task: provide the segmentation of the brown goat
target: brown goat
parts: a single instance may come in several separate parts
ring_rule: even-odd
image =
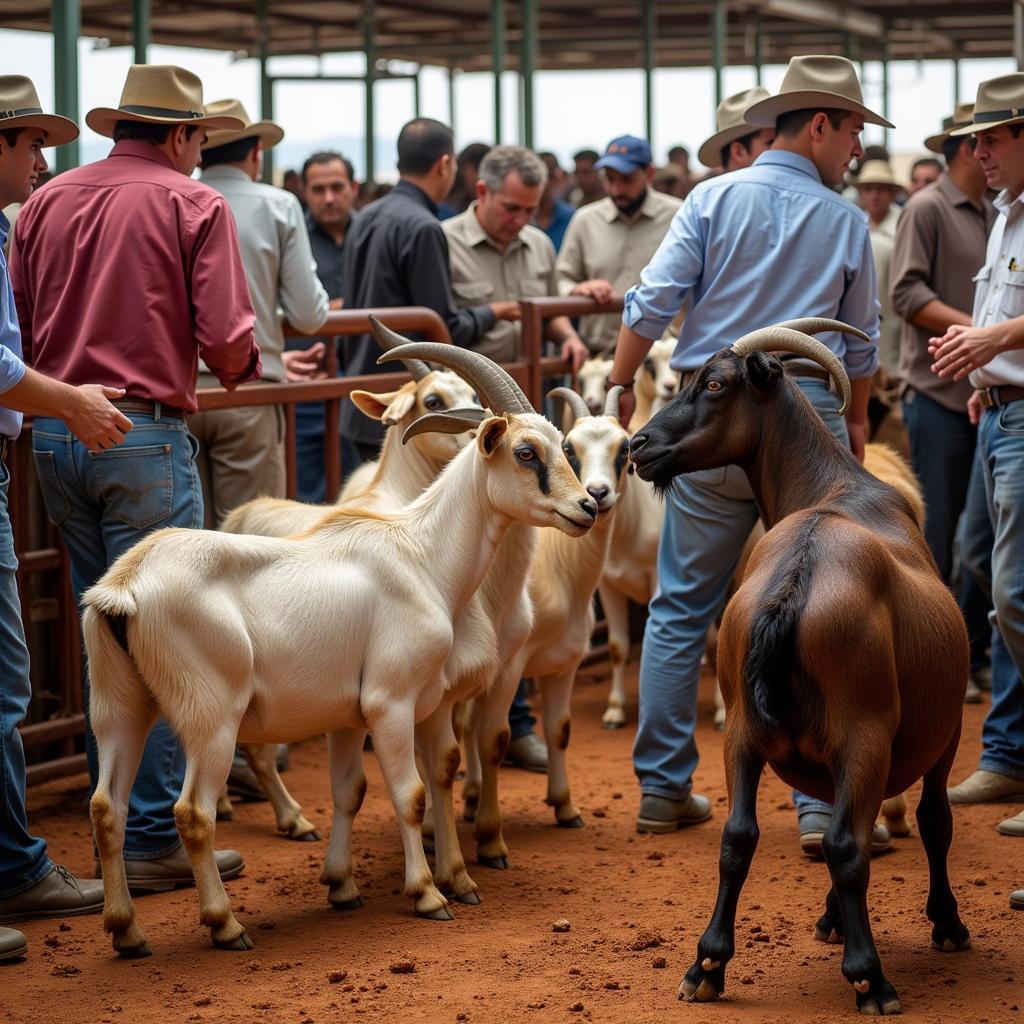
[[[680,983],[679,998],[712,1001],[724,990],[726,964],[734,954],[735,917],[739,895],[757,844],[756,792],[766,762],[790,786],[835,805],[822,845],[833,884],[814,934],[824,942],[845,942],[842,972],[856,990],[857,1007],[866,1014],[899,1013],[898,993],[883,975],[870,927],[866,901],[872,828],[883,798],[896,796],[923,776],[917,820],[931,871],[926,909],[935,948],[948,952],[970,946],[946,873],[953,826],[945,786],[958,741],[968,662],[967,633],[955,602],[939,577],[909,503],[897,490],[871,476],[833,436],[769,350],[795,351],[826,366],[849,402],[850,384],[836,355],[801,331],[858,331],[830,320],[805,320],[756,331],[710,358],[681,394],[656,415],[631,443],[631,456],[641,477],[664,489],[676,474],[737,463],[745,469],[768,531],[752,555],[745,580],[726,609],[720,633],[719,674],[726,705],[725,757],[731,809],[722,837],[718,899],[710,924],[699,941],[696,961]]]

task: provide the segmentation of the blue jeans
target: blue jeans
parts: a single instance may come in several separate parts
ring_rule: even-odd
[[[1024,780],[1024,580],[1024,402],[1018,401],[1001,408],[984,410],[979,428],[978,473],[984,488],[990,527],[995,537],[991,549],[991,591],[996,629],[993,638],[992,703],[982,731],[983,750],[978,767]],[[976,571],[985,567],[980,527],[969,542],[965,539],[965,557]]]
[[[202,528],[203,502],[195,459],[198,447],[182,420],[133,412],[127,414],[135,425],[122,444],[113,449],[91,453],[70,433],[61,419],[36,418],[33,433],[34,457],[48,516],[59,529],[69,553],[76,600],[99,579],[115,559],[152,531],[165,527]],[[186,765],[182,748],[165,720],[159,719],[149,735],[129,803],[124,855],[126,859],[155,859],[173,852],[181,842],[173,819],[173,805],[181,790]],[[98,770],[95,736],[87,729],[87,754],[92,787],[96,785]],[[86,673],[85,705],[88,718],[89,688]]]
[[[18,566],[8,508],[9,473],[5,464],[0,460],[0,786],[3,792],[0,807],[0,900],[33,887],[53,869],[45,841],[28,832],[25,803],[26,771],[24,748],[17,726],[25,718],[31,698],[28,652],[24,635],[16,573]]]
[[[536,720],[531,711],[527,698],[526,681],[521,679],[509,711],[508,720],[510,728],[510,742],[532,733]]]
[[[639,723],[633,751],[634,768],[643,794],[681,800],[689,796],[698,759],[695,734],[699,671],[709,626],[721,611],[742,550],[759,514],[745,473],[737,465],[676,476],[668,494],[658,558],[658,587],[649,606],[639,674]],[[845,422],[836,412],[839,402],[824,381],[800,377],[796,381],[830,430],[845,444],[849,443]],[[814,810],[832,811],[829,804],[793,793],[799,814]]]

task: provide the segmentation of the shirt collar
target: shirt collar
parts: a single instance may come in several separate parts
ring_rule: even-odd
[[[1015,206],[1021,203],[1024,198],[1024,192],[1020,193],[1016,198],[1012,198],[1008,189],[1003,189],[996,197],[993,202],[998,211],[1008,217]]]
[[[778,166],[803,173],[812,178],[819,183],[823,183],[820,174],[814,163],[809,159],[792,151],[768,149],[758,156],[752,166]]]
[[[631,218],[627,218],[618,208],[611,197],[606,196],[604,200],[604,218],[610,224],[620,219],[628,224],[636,223],[641,217],[654,218],[658,212],[658,203],[653,186],[649,184],[644,201],[639,208]]]
[[[333,236],[322,227],[314,218],[311,213],[307,210],[304,215],[307,230],[309,234],[316,234],[322,237],[340,249],[344,243],[344,237],[341,243],[335,242]],[[346,236],[352,224],[352,214],[350,210],[348,222],[346,224]]]
[[[0,211],[0,245],[5,244],[11,227],[10,221],[2,211]]]
[[[436,216],[438,211],[437,205],[427,194],[424,190],[407,179],[401,177],[392,191],[398,192],[407,196],[428,209]]]
[[[504,250],[487,234],[480,223],[476,213],[477,201],[474,200],[462,216],[464,217],[463,228],[466,240],[472,248],[482,243],[486,243],[500,253],[505,255],[524,244],[521,234],[514,239]]]
[[[935,184],[935,188],[942,192],[953,206],[970,205],[979,210],[983,208],[982,203],[977,203],[965,194],[947,173],[942,173]]]
[[[136,140],[123,140],[116,142],[108,157],[132,157],[163,165],[177,171],[169,156],[156,146],[150,143]]]
[[[200,180],[204,181],[215,180],[232,180],[251,183],[253,181],[246,172],[237,167],[225,164],[219,164],[201,171]]]

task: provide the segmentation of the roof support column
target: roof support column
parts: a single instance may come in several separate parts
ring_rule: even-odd
[[[656,29],[656,15],[653,0],[643,0],[642,13],[643,33],[644,77],[645,112],[645,121],[646,139],[653,149],[654,119],[653,81],[655,61],[654,56],[654,40]]]
[[[448,93],[449,125],[454,133],[455,130],[456,112],[456,91],[455,84],[457,69],[453,66],[449,64],[448,71]]]
[[[884,39],[882,45],[882,58],[881,62],[882,80],[882,114],[885,119],[889,120],[890,109],[889,54],[889,47],[888,40]]]
[[[724,0],[715,0],[712,16],[711,30],[712,40],[712,52],[714,76],[715,100],[716,108],[723,98],[723,70],[725,63],[726,35],[727,27],[727,14]]]
[[[960,62],[959,57],[954,57],[951,62],[952,66],[952,79],[953,101],[952,109],[955,109],[959,101],[960,91]]]
[[[52,26],[54,38],[54,64],[55,112],[79,123],[79,111],[78,38],[81,26],[80,0],[52,0]],[[56,148],[56,168],[58,172],[75,167],[79,162],[79,142],[77,139],[68,144]]]
[[[537,44],[537,0],[521,0],[521,55],[520,59],[522,94],[522,109],[520,123],[520,141],[523,146],[532,149],[534,144],[534,74],[536,66]]]
[[[365,182],[372,183],[375,177],[375,131],[374,86],[376,75],[375,26],[375,0],[365,0],[364,9],[364,51],[366,60],[365,83]]]
[[[490,25],[493,81],[493,103],[494,107],[493,122],[494,126],[493,133],[495,144],[500,145],[502,140],[502,73],[504,68],[506,43],[505,37],[506,19],[504,0],[490,0]]]
[[[269,32],[267,14],[267,0],[257,0],[256,10],[260,90],[260,119],[265,120],[273,120],[274,113],[273,92],[274,84],[268,73],[268,44]],[[273,171],[274,163],[272,150],[268,150],[263,153],[262,170],[262,180],[267,183],[273,183]]]
[[[1014,0],[1013,6],[1014,46],[1014,57],[1018,70],[1024,70],[1024,0]]]
[[[417,67],[416,71],[412,77],[413,85],[413,96],[414,118],[421,118],[421,78],[420,74],[421,68]]]
[[[754,20],[754,60],[755,84],[759,86],[763,85],[763,43],[761,17],[759,12],[756,12]]]
[[[147,52],[151,34],[150,5],[150,0],[133,0],[133,35],[134,63],[139,64],[147,64]]]

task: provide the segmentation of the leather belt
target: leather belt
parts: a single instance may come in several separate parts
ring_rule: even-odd
[[[984,408],[998,408],[1017,400],[1024,399],[1024,387],[1008,385],[980,389],[978,393],[980,402]]]
[[[164,403],[142,398],[125,397],[112,400],[112,404],[123,412],[131,412],[144,413],[152,416],[156,419],[165,418],[183,420],[186,414],[182,409],[168,405]]]

